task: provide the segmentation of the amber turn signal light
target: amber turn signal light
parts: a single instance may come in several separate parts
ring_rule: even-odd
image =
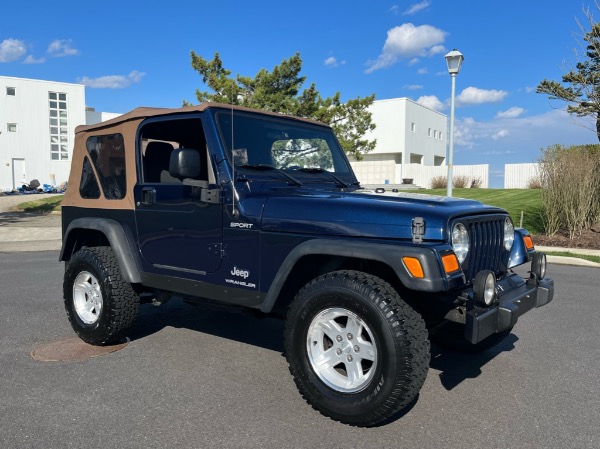
[[[406,267],[413,277],[420,278],[424,278],[424,272],[419,260],[417,258],[409,257],[403,257],[402,259]]]
[[[449,274],[459,270],[459,264],[457,258],[455,254],[448,254],[443,256],[442,257],[442,263],[446,274]]]
[[[531,236],[527,235],[523,237],[524,242],[527,249],[528,250],[530,250],[534,248],[533,240],[532,240]]]

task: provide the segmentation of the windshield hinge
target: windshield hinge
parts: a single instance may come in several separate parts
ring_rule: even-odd
[[[412,221],[412,239],[413,243],[423,243],[423,236],[425,233],[425,221],[423,217],[415,217]]]
[[[211,189],[203,188],[201,191],[201,201],[207,203],[219,204],[220,202],[220,191],[222,191],[218,188]]]

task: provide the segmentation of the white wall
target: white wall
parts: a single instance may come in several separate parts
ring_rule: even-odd
[[[90,125],[95,124],[115,118],[123,114],[118,113],[100,112],[93,110],[86,110],[85,114],[86,118],[85,124]]]
[[[59,184],[68,180],[70,169],[75,126],[85,124],[85,91],[83,85],[17,78],[0,76],[0,144],[0,189],[5,191],[13,189],[13,182],[18,185],[37,179],[43,184]],[[67,93],[68,160],[52,160],[50,150],[50,137],[49,92]],[[7,123],[17,123],[17,132],[8,132]],[[16,91],[14,96],[7,95],[7,87],[14,87]],[[13,181],[13,163],[19,171],[17,179]],[[19,166],[24,166],[24,173],[20,173]]]
[[[538,163],[522,163],[518,164],[505,164],[504,183],[504,189],[521,189],[528,188],[529,182],[533,179],[538,177]]]
[[[402,165],[389,161],[371,161],[351,162],[352,167],[359,181],[363,184],[401,184],[403,178],[413,179],[413,184],[423,188],[431,188],[431,179],[438,176],[447,177],[447,166],[426,166],[418,164],[408,164]],[[488,188],[489,167],[486,163],[479,165],[454,165],[453,177],[461,176],[465,176],[470,180],[477,179],[481,180],[480,188]]]

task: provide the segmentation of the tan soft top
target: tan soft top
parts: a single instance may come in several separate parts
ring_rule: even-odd
[[[313,124],[324,125],[323,123],[314,120],[273,112],[234,105],[218,103],[201,103],[203,104],[176,108],[138,107],[127,113],[106,121],[91,125],[81,125],[76,127],[75,133],[86,132],[106,128],[130,121],[143,119],[156,116],[173,115],[192,112],[201,112],[211,108],[220,108],[259,113],[279,117],[284,117]]]
[[[308,119],[244,107],[218,103],[204,103],[199,105],[176,108],[165,108],[139,107],[118,117],[92,125],[81,125],[75,128],[75,140],[69,182],[69,187],[62,202],[62,206],[71,206],[93,208],[122,209],[134,209],[133,188],[137,181],[136,177],[135,140],[136,132],[141,122],[149,117],[173,115],[195,112],[201,112],[211,108],[220,108],[259,113],[276,117],[281,117],[318,125],[327,126],[320,122]],[[86,144],[87,139],[92,135],[122,133],[125,147],[126,183],[126,194],[124,198],[118,200],[106,199],[101,191],[100,199],[85,199],[81,197],[79,189],[84,158],[88,155]],[[96,178],[98,178],[95,168],[93,168]]]

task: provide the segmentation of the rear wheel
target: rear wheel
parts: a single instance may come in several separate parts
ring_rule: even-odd
[[[296,384],[302,395],[315,409],[336,420],[353,425],[364,426],[374,425],[392,416],[415,399],[427,375],[430,355],[426,329],[422,318],[402,300],[391,286],[379,278],[355,271],[340,271],[324,275],[313,280],[299,292],[290,307],[286,321],[285,338],[286,357]]]
[[[122,278],[118,263],[111,247],[99,247],[89,248],[85,247],[74,254],[68,264],[65,273],[63,291],[65,308],[71,325],[80,338],[86,342],[95,345],[106,345],[119,342],[125,337],[128,330],[133,326],[139,310],[139,297],[135,292],[130,284]]]

